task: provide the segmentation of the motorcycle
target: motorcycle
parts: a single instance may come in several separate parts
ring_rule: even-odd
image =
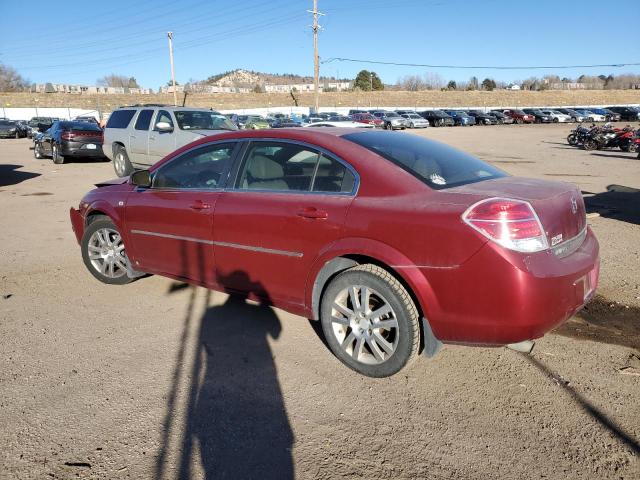
[[[578,146],[583,144],[586,139],[590,136],[592,132],[595,132],[599,127],[592,125],[590,128],[579,126],[570,132],[570,133],[567,137],[567,142],[572,146]]]
[[[629,126],[622,129],[614,128],[609,124],[606,124],[597,131],[593,131],[583,142],[583,148],[586,150],[599,150],[611,148],[620,148],[621,151],[636,153],[638,145],[634,140],[639,135]]]

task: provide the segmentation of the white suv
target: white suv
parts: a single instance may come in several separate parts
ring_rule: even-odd
[[[137,168],[145,169],[175,150],[199,138],[211,135],[221,131],[237,130],[236,126],[220,113],[210,109],[167,106],[154,104],[121,107],[111,113],[105,128],[103,149],[106,156],[112,160],[116,174],[120,177],[128,176]]]

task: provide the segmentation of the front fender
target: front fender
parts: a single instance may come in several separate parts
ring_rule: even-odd
[[[384,243],[374,240],[356,237],[338,240],[321,252],[312,265],[305,287],[305,303],[309,308],[315,320],[319,318],[319,290],[324,286],[316,284],[316,280],[325,266],[332,260],[339,257],[358,256],[370,257],[389,269],[407,285],[413,294],[423,315],[429,318],[429,312],[433,309],[438,310],[437,300],[433,291],[427,280],[418,267],[412,261],[399,251]]]

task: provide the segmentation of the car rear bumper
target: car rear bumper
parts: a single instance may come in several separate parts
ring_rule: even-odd
[[[80,211],[72,207],[69,212],[71,224],[78,243],[80,244],[82,237],[84,234],[84,219],[81,214]]]
[[[64,156],[91,157],[101,158],[105,157],[101,144],[97,143],[66,142],[63,142],[60,147],[60,153]],[[86,147],[89,145],[95,145],[96,147],[94,150]]]
[[[432,290],[434,298],[423,298],[421,303],[428,306],[427,316],[436,337],[443,342],[486,345],[503,345],[538,338],[562,323],[582,308],[593,295],[597,286],[599,271],[599,245],[592,231],[588,228],[583,242],[577,250],[562,259],[549,250],[532,254],[524,254],[508,251],[491,242],[487,243],[470,259],[462,265],[449,269],[421,269]]]

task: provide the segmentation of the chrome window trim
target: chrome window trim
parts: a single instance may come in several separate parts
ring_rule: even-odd
[[[214,246],[232,248],[262,253],[274,254],[283,256],[300,258],[303,257],[303,253],[284,250],[261,247],[227,242],[209,240],[192,237],[141,230],[133,229],[129,232],[132,234],[151,236],[170,239],[187,241]]]
[[[287,139],[261,137],[259,138],[244,138],[240,140],[247,145],[240,156],[238,163],[238,167],[235,173],[235,178],[229,182],[231,185],[223,189],[226,191],[241,192],[250,192],[288,194],[303,194],[341,196],[348,196],[355,197],[359,191],[360,183],[360,176],[356,170],[347,162],[332,152],[322,147],[302,141]],[[263,189],[243,189],[236,186],[238,182],[246,161],[248,145],[255,142],[265,142],[286,143],[301,146],[316,151],[341,164],[354,175],[354,185],[351,192],[314,192],[310,190],[285,190]]]

